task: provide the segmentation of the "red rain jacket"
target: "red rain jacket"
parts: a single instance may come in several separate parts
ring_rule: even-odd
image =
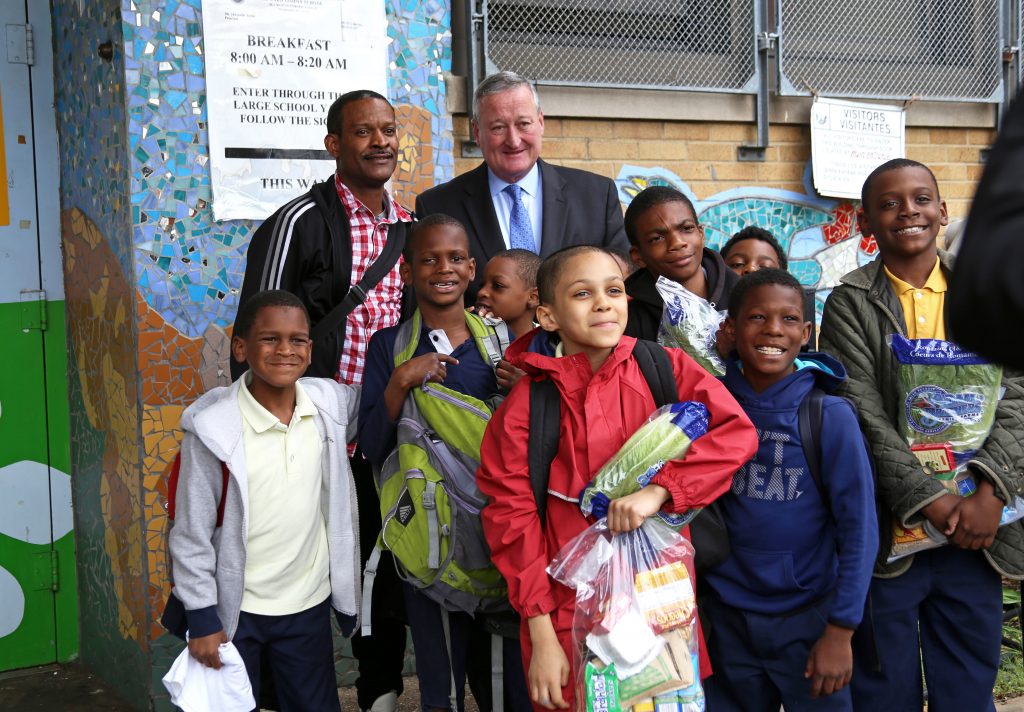
[[[524,619],[550,612],[556,633],[571,631],[575,592],[549,578],[545,568],[562,546],[590,525],[575,501],[599,469],[650,416],[656,403],[632,354],[635,338],[623,336],[615,350],[595,374],[584,354],[556,358],[528,351],[537,331],[514,341],[505,357],[526,372],[491,419],[483,439],[478,484],[490,502],[481,515],[493,561],[508,583],[511,603]],[[680,400],[702,401],[710,412],[709,432],[694,442],[683,461],[670,461],[652,481],[672,493],[666,509],[679,512],[709,503],[729,489],[734,473],[755,453],[757,440],[754,427],[724,386],[679,349],[667,349],[675,372]],[[545,530],[541,530],[528,472],[527,451],[530,425],[529,380],[553,379],[562,398],[559,450],[551,465]]]

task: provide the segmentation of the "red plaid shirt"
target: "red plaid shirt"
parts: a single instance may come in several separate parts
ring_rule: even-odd
[[[400,319],[402,286],[399,270],[402,258],[377,286],[369,291],[363,304],[351,312],[347,318],[344,343],[339,366],[339,381],[357,386],[362,383],[366,352],[370,336],[380,330],[397,324]],[[369,266],[380,254],[386,242],[388,226],[396,222],[411,222],[411,215],[385,192],[385,201],[388,206],[387,215],[379,217],[360,202],[336,174],[335,181],[339,197],[349,219],[352,249],[352,266],[349,283],[355,285]]]

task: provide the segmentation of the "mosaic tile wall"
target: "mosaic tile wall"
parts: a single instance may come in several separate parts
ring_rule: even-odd
[[[139,432],[131,238],[129,215],[125,81],[118,0],[56,0],[52,5],[54,36],[55,97],[60,150],[61,218],[69,349],[68,362],[71,417],[71,467],[77,548],[82,660],[109,679],[129,701],[148,706],[148,608],[146,599],[142,528]],[[108,41],[113,45],[113,60],[105,61],[97,55],[97,47]]]
[[[790,271],[804,286],[816,289],[816,307],[819,323],[825,299],[844,274],[872,260],[878,251],[873,238],[861,236],[857,230],[854,203],[818,197],[811,186],[811,167],[809,161],[804,174],[804,193],[767,188],[747,187],[725,191],[705,198],[695,195],[686,182],[670,171],[658,167],[650,168],[628,165],[622,167],[616,179],[621,201],[626,206],[638,192],[649,186],[658,185],[674,187],[691,198],[705,229],[706,243],[709,248],[717,250],[736,232],[748,225],[756,225],[766,229],[778,239],[788,258]]]
[[[121,148],[130,168],[124,182],[130,195],[130,231],[130,241],[114,250],[135,280],[132,321],[137,331],[136,365],[141,411],[139,415],[141,487],[136,496],[147,616],[142,621],[142,649],[149,648],[150,668],[142,678],[151,680],[155,709],[169,708],[158,680],[180,648],[156,621],[168,591],[165,533],[167,522],[163,508],[165,472],[180,440],[179,419],[184,407],[209,388],[227,383],[229,331],[236,309],[248,240],[257,223],[252,221],[215,222],[212,217],[200,0],[121,0],[128,146]],[[394,182],[397,199],[410,206],[419,192],[452,176],[453,164],[450,116],[439,114],[445,103],[441,73],[450,69],[450,10],[446,2],[387,1],[389,38],[389,97],[396,108],[400,130],[400,159]],[[338,667],[342,680],[352,680],[353,662],[341,654]]]

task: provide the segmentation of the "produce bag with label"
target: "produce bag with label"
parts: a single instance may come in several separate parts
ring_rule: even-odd
[[[573,627],[577,697],[579,712],[621,712],[661,694],[683,690],[692,704],[686,712],[703,710],[703,695],[695,662],[698,651],[696,601],[693,580],[693,549],[688,540],[658,518],[648,518],[640,528],[630,532],[613,534],[603,518],[566,544],[547,568],[551,577],[577,591]]]
[[[900,430],[918,460],[950,493],[965,497],[975,493],[977,484],[968,464],[991,432],[997,404],[1001,396],[1002,368],[948,341],[933,339],[909,339],[893,333],[888,340],[899,365],[899,380],[901,392]],[[921,525],[908,527],[899,522],[894,522],[893,545],[888,561],[892,562],[910,554],[947,544],[946,537],[926,521]],[[1000,524],[1006,524],[1024,517],[1024,499],[1018,496],[1004,508]]]

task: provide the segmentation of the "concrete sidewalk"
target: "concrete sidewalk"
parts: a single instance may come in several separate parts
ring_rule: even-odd
[[[61,666],[55,665],[0,674],[0,709],[4,712],[139,712],[136,708],[124,701],[103,682],[80,664]],[[406,691],[399,700],[399,712],[419,712],[418,684],[414,676],[405,678]],[[354,688],[341,688],[339,692],[343,712],[357,712]],[[998,712],[1024,712],[1024,696],[996,704]],[[478,712],[472,697],[467,691],[465,712]]]

